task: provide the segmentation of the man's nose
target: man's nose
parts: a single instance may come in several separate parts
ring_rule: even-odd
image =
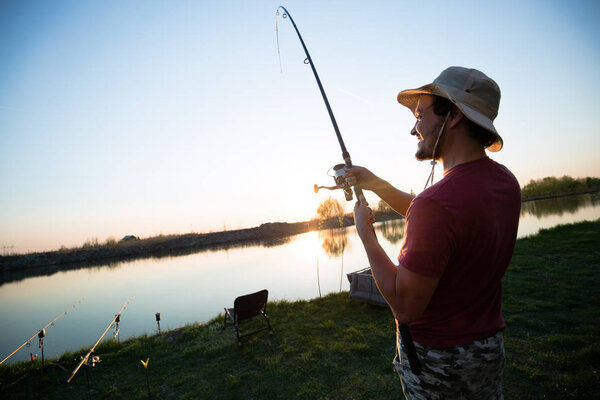
[[[411,135],[416,136],[417,136],[416,125],[415,123],[415,127],[414,125],[410,132]]]

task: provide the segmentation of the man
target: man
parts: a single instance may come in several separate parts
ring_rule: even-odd
[[[423,372],[416,374],[410,369],[404,344],[398,334],[397,354],[394,363],[401,380],[405,396],[410,399],[503,399],[501,377],[505,361],[502,330],[506,327],[501,313],[502,291],[501,280],[512,256],[516,239],[521,200],[519,184],[510,171],[487,157],[485,150],[499,151],[504,143],[492,123],[498,112],[500,90],[496,83],[480,71],[458,67],[449,67],[431,84],[398,93],[398,101],[413,112],[417,120],[410,133],[418,139],[416,158],[422,160],[442,161],[444,178],[415,197],[395,188],[362,166],[348,169],[344,176],[349,183],[374,192],[394,209],[406,217],[405,235],[396,266],[380,246],[372,226],[374,218],[363,196],[354,209],[357,230],[365,248],[376,284],[391,308],[398,324],[408,323]]]

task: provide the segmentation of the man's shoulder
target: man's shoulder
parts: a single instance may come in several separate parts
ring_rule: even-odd
[[[490,165],[495,169],[499,172],[497,173],[503,174],[510,178],[514,180],[514,182],[518,184],[518,182],[516,178],[513,173],[509,170],[509,168],[502,164],[494,160],[489,159]]]
[[[520,203],[520,187],[516,178],[506,166],[488,158],[459,166],[445,175],[443,179],[420,193],[413,202],[418,201],[422,207],[433,204],[442,208],[460,209],[482,201],[496,199],[497,195],[505,200],[512,199]]]
[[[442,181],[438,192],[448,191],[456,193],[457,188],[468,187],[490,188],[500,185],[505,185],[512,186],[515,190],[520,190],[518,181],[512,172],[504,165],[487,157],[457,166],[446,175]]]
[[[407,214],[407,219],[431,220],[449,216],[447,209],[447,200],[442,196],[436,194],[436,192],[424,191],[413,199],[409,207]]]

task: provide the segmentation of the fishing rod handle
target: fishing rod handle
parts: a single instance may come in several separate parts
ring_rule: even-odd
[[[354,187],[354,191],[356,198],[357,202],[361,203],[360,196],[363,196],[363,192],[361,187],[355,185]]]
[[[345,166],[348,168],[352,168],[353,165],[351,160],[350,155],[347,151],[348,150],[344,150],[343,153],[343,157],[345,162]],[[354,191],[356,198],[356,199],[360,204],[360,196],[363,196],[363,192],[361,187],[357,185],[354,185]]]

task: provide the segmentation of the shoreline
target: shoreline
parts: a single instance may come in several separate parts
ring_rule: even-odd
[[[567,193],[551,194],[534,197],[530,197],[525,199],[522,199],[522,203],[533,201],[551,199],[566,197],[580,195],[597,193],[600,191],[596,190],[587,190],[581,192]]]
[[[237,247],[261,245],[265,247],[269,247],[287,242],[291,236],[311,231],[330,229],[341,226],[337,218],[327,219],[320,227],[317,220],[291,223],[280,222],[264,223],[257,227],[201,234],[193,233],[136,240],[110,245],[103,245],[88,249],[80,248],[5,256],[0,256],[0,285],[34,276],[47,276],[60,271],[92,267],[130,260],[152,258],[170,257],[195,253],[203,251],[212,251]],[[394,212],[384,213],[375,212],[379,222],[403,217]],[[342,221],[341,227],[355,225],[352,215],[345,215]]]
[[[286,243],[292,236],[306,232],[354,225],[352,214],[346,214],[340,224],[337,218],[331,218],[320,224],[315,220],[294,223],[280,222],[264,223],[257,227],[209,233],[192,233],[153,237],[92,246],[4,256],[0,256],[0,285],[35,276],[48,276],[60,271],[79,269],[113,264],[119,262],[142,259],[172,257],[206,251],[213,251],[238,247],[257,246],[270,247]],[[574,193],[565,193],[540,196],[522,200],[523,204],[533,201],[560,198],[579,195],[598,193],[597,190]],[[375,212],[377,222],[404,218],[395,212]]]

